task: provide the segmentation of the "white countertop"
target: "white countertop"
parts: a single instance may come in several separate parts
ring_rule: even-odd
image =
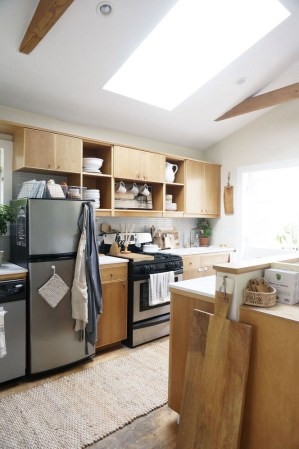
[[[0,276],[10,275],[26,273],[28,272],[28,270],[24,268],[14,264],[7,262],[6,263],[2,263],[0,267]]]
[[[216,275],[211,275],[213,276],[209,276],[177,282],[169,284],[170,291],[173,292],[178,291],[183,292],[194,293],[200,295],[206,296],[211,298],[215,298]]]
[[[235,250],[234,248],[218,246],[211,246],[207,247],[196,247],[184,248],[182,247],[180,248],[163,250],[161,251],[169,254],[173,254],[181,256],[189,255],[204,254],[219,252],[234,252]]]
[[[100,255],[98,258],[99,260],[99,265],[111,264],[124,263],[128,263],[128,259],[116,257],[104,255]]]

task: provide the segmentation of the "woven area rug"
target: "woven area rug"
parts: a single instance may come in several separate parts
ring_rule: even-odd
[[[167,400],[168,376],[168,352],[169,344],[167,340],[150,343],[115,359],[100,363],[84,370],[46,383],[23,392],[11,395],[0,400],[0,449],[75,449],[84,448],[123,427],[137,418],[146,415],[151,411],[166,404]]]

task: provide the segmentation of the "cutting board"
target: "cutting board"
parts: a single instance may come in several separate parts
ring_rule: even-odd
[[[135,261],[150,260],[154,260],[154,256],[152,256],[140,253],[131,253],[123,254],[120,252],[119,254],[118,252],[118,257],[120,257],[133,260]]]
[[[224,208],[225,214],[234,214],[233,197],[234,187],[229,185],[228,185],[224,187]]]
[[[232,294],[216,291],[214,315],[198,310],[194,310],[188,351],[181,411],[177,445],[177,449],[235,449],[239,448],[240,435],[250,354],[252,327],[235,321],[228,320],[227,317],[231,302]]]

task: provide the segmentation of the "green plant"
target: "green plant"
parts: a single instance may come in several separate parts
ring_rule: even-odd
[[[290,248],[294,249],[298,247],[298,227],[294,225],[288,223],[276,237],[276,239],[279,244],[282,248]]]
[[[200,231],[200,237],[208,238],[211,237],[212,233],[212,228],[209,220],[205,218],[200,218],[198,221],[197,225]]]
[[[8,223],[14,223],[15,221],[15,214],[14,210],[11,206],[7,205],[0,205],[0,236],[6,235],[7,231],[7,227]]]

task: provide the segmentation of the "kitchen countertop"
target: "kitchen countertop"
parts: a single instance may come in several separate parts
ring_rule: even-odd
[[[178,255],[181,256],[193,255],[202,254],[224,252],[234,252],[235,250],[234,248],[219,246],[211,246],[207,247],[194,247],[182,248],[184,247],[173,249],[161,250],[161,252]]]
[[[99,256],[99,265],[112,264],[124,263],[128,263],[128,259],[115,257],[101,254]]]
[[[211,275],[213,276],[208,276],[182,281],[177,282],[169,284],[169,288],[170,292],[182,294],[182,293],[208,297],[214,300],[215,296],[216,279],[216,275]]]
[[[26,277],[27,275],[28,270],[24,268],[14,264],[7,262],[2,264],[0,267],[0,280],[17,279]]]

